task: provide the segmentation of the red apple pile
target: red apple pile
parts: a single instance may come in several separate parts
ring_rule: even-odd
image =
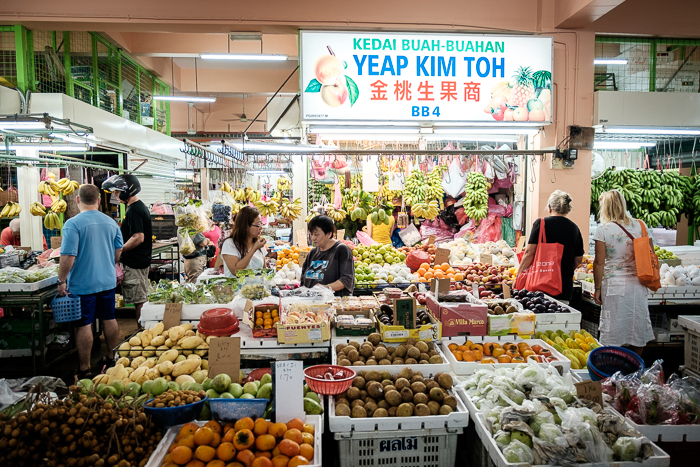
[[[513,285],[515,278],[511,273],[507,266],[497,266],[481,263],[474,263],[467,266],[458,266],[457,268],[465,274],[465,282],[489,285],[499,284],[504,282],[510,286]]]

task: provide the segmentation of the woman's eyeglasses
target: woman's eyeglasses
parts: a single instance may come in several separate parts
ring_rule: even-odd
[[[259,228],[259,229],[263,227],[262,226],[261,224],[253,224],[250,226],[254,227]]]

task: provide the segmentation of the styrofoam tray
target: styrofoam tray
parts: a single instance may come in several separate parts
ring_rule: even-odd
[[[31,292],[39,290],[53,285],[57,283],[58,279],[58,275],[43,280],[31,283],[0,283],[0,292]]]
[[[695,332],[700,334],[700,315],[679,315],[678,320],[679,326]]]
[[[468,375],[472,374],[478,369],[506,367],[514,367],[522,363],[506,363],[484,364],[476,362],[471,362],[457,361],[445,342],[441,342],[442,350],[455,374],[460,375]],[[552,347],[543,341],[538,339],[527,339],[522,341],[531,345],[539,345],[550,350],[552,355],[556,357],[558,361],[546,363],[539,364],[545,366],[551,365],[561,369],[562,374],[570,371],[571,361]],[[466,342],[466,338],[462,338],[462,343]],[[517,342],[511,340],[508,342]],[[451,342],[457,343],[455,340]]]
[[[145,467],[161,467],[164,459],[168,452],[169,448],[183,425],[177,425],[169,428],[154,451]],[[306,415],[305,422],[315,426],[314,457],[313,461],[309,467],[321,467],[322,463],[322,446],[323,420],[321,415]],[[200,426],[204,426],[207,421],[193,421]]]
[[[496,467],[531,467],[530,463],[508,463],[492,436],[488,433],[483,414],[479,413],[474,417],[476,430],[484,445],[487,449],[492,460]],[[602,464],[578,464],[578,467],[591,467],[603,465],[618,467],[668,467],[670,464],[670,456],[652,442],[651,443],[654,455],[643,462],[618,462]]]
[[[545,294],[545,299],[552,301],[561,306],[566,308],[571,311],[568,313],[540,313],[536,314],[536,324],[566,324],[564,325],[580,324],[582,317],[581,312],[576,310],[569,306]]]
[[[663,287],[652,293],[649,293],[648,298],[651,299],[685,299],[700,298],[700,286],[670,286],[668,287]]]
[[[415,371],[420,371],[426,376],[431,374],[435,374],[439,372],[450,372],[450,364],[438,342],[434,342],[435,349],[442,358],[443,363],[441,364],[391,365],[376,365],[361,367],[350,367],[357,371],[367,370],[365,371],[373,370],[382,371],[387,370],[393,373],[398,372],[407,367]],[[350,337],[346,338],[337,338],[331,341],[332,364],[337,366],[337,354],[335,348],[338,343],[347,343],[352,340],[359,341]],[[363,340],[360,345],[366,341]],[[391,343],[386,345],[392,345]]]
[[[700,441],[700,425],[638,425],[629,418],[625,417],[627,422],[645,436],[654,442],[696,442]]]

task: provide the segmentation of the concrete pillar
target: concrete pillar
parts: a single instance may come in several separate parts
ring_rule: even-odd
[[[299,239],[297,238],[296,231],[300,229],[306,230],[307,225],[305,220],[308,214],[308,176],[307,161],[309,156],[305,155],[292,155],[292,170],[293,174],[291,178],[292,184],[292,191],[293,199],[299,198],[301,203],[302,209],[300,217],[293,222],[294,236],[294,243],[298,243]]]
[[[21,246],[30,246],[32,250],[43,251],[43,230],[42,226],[43,218],[31,215],[29,207],[33,202],[37,202],[40,196],[37,191],[37,187],[40,180],[40,169],[35,166],[19,166],[17,169],[18,191],[18,200],[23,209],[19,215],[21,230]],[[38,158],[38,151],[28,150],[19,150],[16,154],[20,157],[27,157]]]

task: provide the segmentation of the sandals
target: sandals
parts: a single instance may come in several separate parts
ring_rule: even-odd
[[[105,356],[100,359],[98,364],[100,369],[101,369],[100,373],[103,373],[108,369],[114,366],[115,364],[114,360],[109,358]]]
[[[92,379],[93,377],[90,367],[86,370],[78,370],[80,369],[75,370],[74,374],[78,381],[84,379]]]

